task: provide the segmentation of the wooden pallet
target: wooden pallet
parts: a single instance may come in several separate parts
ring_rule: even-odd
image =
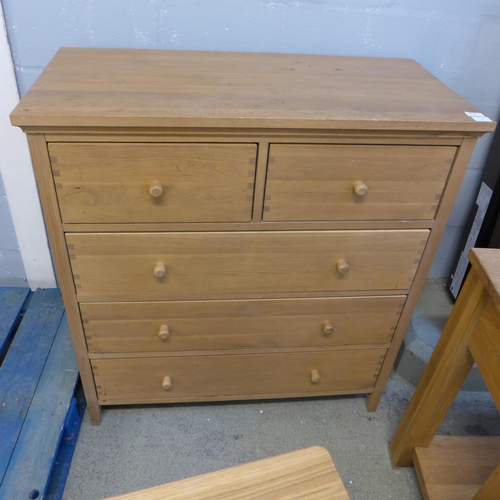
[[[62,495],[79,431],[85,404],[83,397],[77,397],[78,368],[59,289],[40,289],[33,293],[27,288],[0,288],[0,500],[27,499],[59,500]]]

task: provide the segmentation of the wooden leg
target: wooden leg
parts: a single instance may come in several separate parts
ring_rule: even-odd
[[[442,333],[440,339],[411,401],[391,443],[390,447],[393,463],[398,466],[412,466],[412,451],[415,446],[427,446],[434,435],[461,387],[474,362],[467,346],[469,340],[488,300],[488,293],[473,267],[470,273]]]
[[[500,463],[499,465],[488,478],[473,498],[473,500],[495,500],[499,498],[500,486]]]
[[[498,409],[500,409],[500,311],[494,302],[490,299],[477,325],[473,335],[469,340],[468,347],[474,359],[490,393]]]

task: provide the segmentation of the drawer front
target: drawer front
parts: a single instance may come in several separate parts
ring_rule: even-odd
[[[224,356],[220,355],[116,359],[96,359],[92,361],[99,402],[104,404],[141,403],[236,399],[287,397],[323,395],[347,392],[370,392],[373,387],[385,353],[385,349],[327,351],[300,353],[280,353]],[[171,382],[171,387],[166,389],[161,386],[165,383]],[[316,370],[319,380],[314,375]]]
[[[429,230],[382,231],[318,231],[284,232],[178,233],[71,233],[66,235],[78,297],[81,302],[103,300],[138,301],[189,298],[220,298],[213,294],[224,294],[326,292],[364,290],[405,290],[410,287],[428,236]]]
[[[264,211],[264,221],[380,220],[411,219],[433,219],[456,151],[456,147],[406,146],[378,146],[272,145],[270,152]]]
[[[69,223],[194,222],[250,222],[256,162],[256,144],[184,144],[50,143],[49,147],[55,184],[63,222]]]
[[[110,303],[82,303],[80,306],[89,353],[147,352],[164,352],[194,350],[217,350],[251,348],[272,348],[321,347],[376,344],[386,344],[390,342],[406,297],[402,296],[381,297],[294,299],[190,301],[178,302]]]

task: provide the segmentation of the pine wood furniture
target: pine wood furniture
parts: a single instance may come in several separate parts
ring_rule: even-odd
[[[367,393],[369,410],[376,408],[432,261],[477,138],[495,127],[492,121],[476,121],[465,112],[479,112],[411,60],[276,54],[90,49],[61,49],[11,115],[12,123],[27,132],[51,245],[76,349],[92,422],[99,423],[101,405],[310,396]]]
[[[500,437],[455,437],[434,435],[475,362],[496,404],[500,409],[500,249],[474,249],[468,254],[472,267],[422,378],[392,441],[390,446],[394,464],[400,466],[415,465],[425,500],[468,500],[472,498],[479,500],[497,499],[500,495]]]
[[[325,448],[317,446],[309,448],[194,477],[168,484],[110,498],[109,500],[207,500],[211,499],[232,500],[276,500],[286,498],[314,500],[350,500],[347,492],[328,452]]]

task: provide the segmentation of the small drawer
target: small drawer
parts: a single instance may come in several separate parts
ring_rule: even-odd
[[[354,350],[238,355],[225,356],[221,355],[131,358],[127,359],[93,359],[92,364],[100,404],[119,404],[244,399],[310,396],[371,392],[385,355],[386,349],[360,349]]]
[[[425,220],[433,219],[456,151],[456,147],[430,146],[272,145],[270,151],[264,208],[264,221],[316,221],[339,220],[393,220],[402,219]]]
[[[429,234],[428,230],[377,230],[367,231],[236,232],[184,233],[66,233],[77,295],[80,302],[110,301],[185,300],[236,298],[259,298],[248,294],[305,293],[314,292],[406,290],[410,287]]]
[[[355,345],[386,344],[390,343],[406,296],[381,296],[377,297],[294,299],[185,301],[130,303],[82,303],[80,306],[88,348],[90,353],[161,352],[258,348],[270,348],[325,347]]]
[[[256,144],[183,144],[101,143],[49,143],[49,149],[53,173],[63,223],[123,223],[146,222],[250,222],[256,163]]]

